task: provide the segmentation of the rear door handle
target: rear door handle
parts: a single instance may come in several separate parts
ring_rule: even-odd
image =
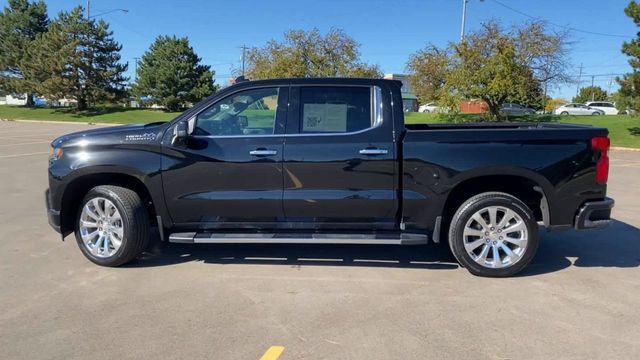
[[[275,150],[261,149],[257,149],[249,152],[250,155],[255,156],[273,156],[277,155],[278,152]]]
[[[359,152],[359,154],[364,155],[384,155],[388,154],[388,150],[387,149],[371,148],[364,148],[366,149],[361,149]]]

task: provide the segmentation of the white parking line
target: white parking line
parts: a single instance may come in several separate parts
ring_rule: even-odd
[[[51,142],[49,141],[33,141],[35,142],[31,142],[12,144],[0,144],[0,147],[19,146],[25,145],[40,144],[48,144]]]
[[[28,153],[20,154],[4,155],[0,155],[0,158],[13,158],[27,156],[39,155],[50,154],[50,152],[37,152],[35,153]]]
[[[48,133],[36,134],[32,133],[30,134],[18,135],[14,135],[4,134],[5,136],[0,136],[0,140],[23,139],[33,138],[40,137],[55,137],[60,136],[60,133]]]

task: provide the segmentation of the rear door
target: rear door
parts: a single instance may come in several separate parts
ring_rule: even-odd
[[[343,86],[311,85],[291,86],[290,102],[283,158],[284,192],[284,212],[289,225],[296,228],[363,229],[394,229],[396,211],[398,207],[396,192],[397,165],[391,109],[387,106],[383,109],[382,104],[390,104],[390,92],[379,87],[366,85]]]

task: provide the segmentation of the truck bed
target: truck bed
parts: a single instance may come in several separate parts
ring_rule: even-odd
[[[417,131],[422,130],[450,130],[473,129],[556,129],[568,129],[591,128],[593,127],[590,125],[561,123],[541,122],[465,122],[461,123],[445,123],[423,124],[406,124],[405,127],[408,130],[413,130]]]

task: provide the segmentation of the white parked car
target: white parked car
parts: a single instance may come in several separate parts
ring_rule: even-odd
[[[605,115],[618,115],[618,111],[614,104],[610,102],[603,102],[599,101],[601,102],[587,102],[586,105],[590,107],[598,109],[603,111]]]
[[[419,107],[418,111],[424,113],[435,113],[433,112],[442,113],[447,113],[449,110],[449,108],[444,108],[439,106],[434,102],[430,102]]]
[[[554,110],[554,114],[559,115],[604,115],[604,111],[588,106],[584,104],[570,103],[559,107]]]

